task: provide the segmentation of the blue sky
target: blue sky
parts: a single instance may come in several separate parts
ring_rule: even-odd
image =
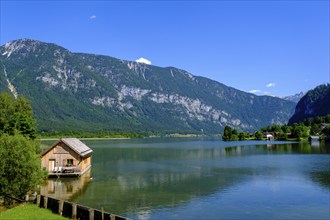
[[[329,67],[329,1],[188,1],[5,1],[1,0],[0,44],[2,45],[9,41],[21,38],[28,38],[58,44],[74,52],[80,52],[107,55],[126,60],[136,60],[142,57],[148,60],[154,65],[165,67],[172,66],[186,70],[192,74],[209,78],[241,90],[254,92],[259,95],[267,94],[281,96],[292,95],[301,91],[306,91],[324,83],[329,83],[330,78]]]

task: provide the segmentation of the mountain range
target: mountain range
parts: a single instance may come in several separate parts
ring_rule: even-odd
[[[259,96],[229,87],[219,82],[203,77],[194,75],[184,70],[173,67],[161,67],[119,59],[108,56],[80,53],[74,53],[58,45],[29,39],[19,39],[7,43],[0,47],[0,92],[9,92],[15,96],[22,95],[31,101],[39,132],[76,131],[94,132],[122,131],[136,132],[169,133],[220,133],[226,125],[245,131],[253,131],[267,125],[274,124],[285,124],[293,114],[295,106],[294,102],[275,97],[265,96]]]
[[[304,120],[308,118],[311,118],[319,116],[325,116],[329,114],[330,114],[330,84],[322,84],[324,85],[320,85],[313,89],[308,91],[300,100],[297,104],[295,109],[295,113],[293,115],[289,120],[288,124],[290,125],[298,122],[302,122]]]

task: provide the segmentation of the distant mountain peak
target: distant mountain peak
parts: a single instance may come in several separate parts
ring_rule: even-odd
[[[2,52],[1,56],[5,56],[8,58],[13,54],[17,53],[21,53],[22,51],[25,53],[33,52],[35,51],[37,47],[41,42],[24,38],[22,39],[20,39],[9,42],[4,45],[4,52]]]
[[[306,94],[305,92],[301,92],[294,95],[288,96],[283,97],[282,99],[290,101],[297,103],[298,103],[301,98]]]
[[[20,39],[13,40],[11,41],[6,43],[5,45],[16,44],[22,44],[27,45],[33,43],[33,44],[36,43],[43,43],[40,41],[27,38],[22,38]]]
[[[54,49],[59,49],[64,51],[69,52],[68,50],[62,47],[52,43],[48,43],[36,40],[34,40],[26,38],[21,38],[23,39],[19,39],[8,42],[2,46],[0,48],[0,54],[6,58],[10,58],[14,55],[18,55],[26,57],[27,56],[32,53],[37,54],[37,56],[44,52],[52,46],[51,50]]]

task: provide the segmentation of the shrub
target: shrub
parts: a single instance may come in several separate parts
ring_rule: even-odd
[[[36,185],[41,181],[44,176],[44,174],[41,168],[40,158],[37,152],[39,148],[39,143],[33,140],[25,138],[22,134],[15,134],[11,136],[7,134],[3,134],[0,138],[0,195],[10,194],[11,195],[22,198],[28,191],[33,190]]]

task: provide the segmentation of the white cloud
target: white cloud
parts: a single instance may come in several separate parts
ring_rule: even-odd
[[[92,20],[95,19],[97,18],[95,17],[97,16],[93,15],[88,18]]]
[[[274,97],[275,97],[277,96],[269,92],[264,92],[264,95]]]
[[[261,93],[263,91],[259,90],[252,90],[248,92],[256,94],[257,93]]]
[[[141,57],[142,58],[137,59],[136,62],[141,63],[147,64],[150,65],[151,63],[152,62],[146,59]]]
[[[267,87],[275,87],[277,85],[274,83],[270,83],[265,86]]]
[[[263,95],[261,96],[265,95],[268,96],[277,97],[277,96],[270,92],[260,90],[256,89],[255,90],[251,90],[247,92],[252,93],[256,95]]]

